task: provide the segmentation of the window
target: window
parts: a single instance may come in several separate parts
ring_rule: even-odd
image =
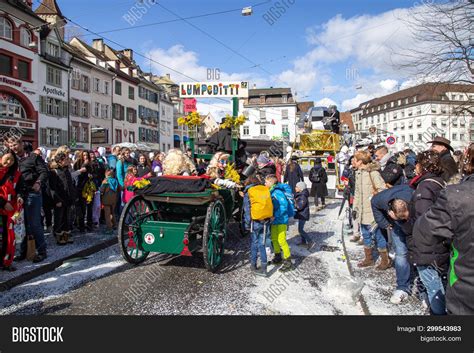
[[[393,119],[397,119],[398,114],[399,113],[395,112],[393,114]]]
[[[417,101],[417,96],[414,96],[413,99],[413,103],[416,103]]]
[[[457,133],[452,133],[452,139],[453,141],[457,141]]]
[[[94,91],[96,92],[100,92],[100,79],[98,78],[94,78]]]
[[[72,75],[71,84],[71,88],[76,90],[80,90],[80,78],[81,76],[79,72],[75,70],[73,70]]]
[[[264,110],[260,110],[260,121],[266,121],[266,112]]]
[[[282,125],[282,134],[288,134],[289,132],[288,125]]]
[[[465,134],[464,133],[460,133],[459,136],[459,141],[464,141],[465,139]]]
[[[52,56],[55,57],[59,57],[60,55],[60,49],[59,45],[56,44],[51,42],[48,42],[47,45],[47,53]]]
[[[452,121],[452,126],[454,127],[458,127],[458,122],[457,118],[454,118]]]
[[[417,140],[420,141],[422,141],[422,134],[418,134],[417,136]]]
[[[394,106],[394,104],[393,100],[390,104],[390,105],[393,109]]]
[[[40,96],[40,111],[41,113],[53,116],[59,117],[63,117],[67,115],[68,107],[68,106],[67,102],[57,99],[51,98],[53,97]]]
[[[134,91],[135,93],[134,87],[129,86],[128,95],[129,99],[133,100],[136,98],[134,98],[135,96]]]
[[[121,143],[122,141],[122,130],[120,129],[115,129],[115,143]]]
[[[405,124],[406,123],[402,122],[400,127],[402,128],[400,129],[405,129]]]
[[[117,81],[115,83],[115,94],[120,95],[122,94],[122,86],[121,82]]]
[[[9,56],[2,54],[0,54],[0,74],[11,76],[12,76],[12,58]],[[1,20],[1,16],[0,18]]]
[[[106,104],[102,104],[101,109],[101,117],[105,119],[108,119],[109,115],[109,106]]]
[[[404,118],[405,116],[405,110],[402,110],[401,113],[401,117]]]
[[[432,105],[431,108],[431,113],[436,114],[437,112],[437,106],[436,105]]]
[[[402,135],[401,138],[402,138],[402,142],[406,142],[406,140],[405,135]]]
[[[288,119],[288,111],[287,109],[283,109],[282,112],[282,119]]]
[[[444,118],[441,122],[441,126],[444,127],[448,126],[447,125],[447,120],[445,119]]]
[[[75,99],[71,99],[71,114],[77,116],[79,115],[78,104],[79,104],[78,100]]]
[[[433,127],[437,127],[437,123],[435,119],[433,118],[431,121],[431,126]]]
[[[282,95],[282,103],[287,103],[288,99],[288,96],[286,95]]]
[[[466,122],[464,118],[461,118],[459,122],[460,122],[460,126],[463,127],[465,127]]]
[[[400,100],[398,100],[398,106],[400,106],[402,101]]]
[[[398,128],[397,123],[395,123],[393,127],[394,130],[397,130]]]
[[[27,29],[23,27],[21,27],[20,32],[20,44],[25,47],[28,47],[31,42],[31,32]]]
[[[109,84],[110,86],[109,82],[104,82],[104,94],[109,95],[110,89]]]
[[[408,109],[408,116],[411,116],[409,117],[413,116],[413,111],[410,107],[410,109]]]
[[[81,101],[81,116],[84,117],[88,118],[89,116],[89,103],[85,101]]]
[[[416,115],[421,115],[422,111],[421,107],[417,107]]]
[[[0,102],[0,117],[5,118],[9,118],[26,119],[26,113],[21,103],[17,99],[12,96],[4,95],[2,100]]]
[[[88,76],[83,75],[81,78],[81,90],[86,93],[89,92],[89,80],[90,80]]]
[[[243,135],[249,135],[249,126],[243,126]]]
[[[409,141],[412,142],[414,141],[414,135],[410,134],[409,137]]]
[[[260,125],[260,135],[266,135],[266,125]]]
[[[83,142],[88,143],[89,141],[89,130],[88,125],[82,125],[82,126],[80,130],[80,141]]]
[[[94,104],[94,115],[95,117],[99,117],[100,115],[100,105],[101,107],[100,103],[96,102]]]
[[[127,108],[127,121],[131,123],[136,123],[137,119],[136,120],[137,114],[136,110],[131,108]]]
[[[413,128],[413,121],[409,121],[408,123],[408,127],[409,129]]]
[[[166,148],[165,143],[164,142],[162,145],[162,148],[163,146],[162,151],[166,151],[165,147]]]
[[[18,60],[18,78],[22,80],[28,81],[30,79],[29,70],[29,63],[21,60]]]
[[[12,25],[10,21],[4,17],[0,17],[0,37],[3,38],[10,40],[12,40]]]
[[[421,119],[418,119],[417,122],[417,127],[421,127],[422,126],[422,122]]]
[[[47,83],[51,85],[60,86],[61,86],[62,83],[61,70],[53,67],[52,66],[48,66],[47,69]]]
[[[440,111],[441,109],[441,114],[447,114],[447,107],[445,106],[441,106]]]
[[[409,98],[406,98],[405,100],[405,104],[409,104]]]

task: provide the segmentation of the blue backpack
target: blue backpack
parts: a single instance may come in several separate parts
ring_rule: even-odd
[[[296,209],[294,197],[291,187],[287,184],[280,183],[281,186],[284,191],[285,196],[288,202],[287,211],[289,219],[290,218],[294,217],[296,213]]]

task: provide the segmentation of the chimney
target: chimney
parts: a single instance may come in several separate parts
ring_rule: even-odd
[[[100,39],[93,39],[92,47],[97,50],[101,52],[104,52],[104,42],[102,38],[98,38]]]
[[[133,61],[133,50],[131,49],[125,49],[121,51],[125,56],[126,57],[130,60]]]

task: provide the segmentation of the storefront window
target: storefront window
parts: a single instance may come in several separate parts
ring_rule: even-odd
[[[4,118],[27,119],[26,113],[23,107],[19,101],[15,98],[11,96],[7,95],[0,95],[0,117]]]

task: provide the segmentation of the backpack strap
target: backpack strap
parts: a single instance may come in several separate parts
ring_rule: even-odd
[[[442,183],[436,180],[431,178],[428,178],[422,181],[423,182],[428,181],[433,182],[440,186],[442,189],[446,188],[446,183]]]

